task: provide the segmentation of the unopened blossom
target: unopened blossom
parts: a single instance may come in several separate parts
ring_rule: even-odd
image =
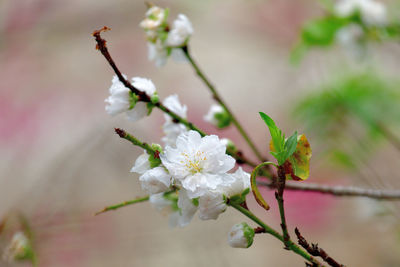
[[[168,33],[168,37],[166,42],[169,47],[180,47],[185,45],[187,41],[193,33],[193,28],[191,23],[188,18],[184,15],[183,14],[179,14],[177,19],[173,22],[173,25],[170,32]]]
[[[200,196],[210,190],[215,190],[223,182],[222,175],[234,167],[235,159],[225,153],[226,149],[225,145],[221,142],[217,136],[213,135],[201,137],[199,133],[195,131],[189,131],[183,133],[177,137],[176,143],[176,147],[166,146],[164,153],[160,155],[162,163],[167,169],[173,178],[186,189],[190,198],[195,198]]]
[[[210,108],[208,112],[203,118],[206,121],[220,128],[223,128],[229,125],[231,121],[230,115],[227,112],[222,106],[217,104],[213,104]]]
[[[126,88],[116,75],[112,80],[112,84],[109,90],[110,96],[104,101],[107,103],[106,108],[106,112],[111,115],[114,116],[120,113],[126,112],[129,121],[136,121],[146,116],[147,110],[146,103],[142,102],[137,102],[134,95],[131,92],[129,88]],[[156,93],[156,89],[154,85],[150,80],[143,78],[138,77],[134,77],[132,80],[132,85],[140,91],[144,92],[150,97]]]
[[[27,259],[33,255],[31,255],[32,250],[29,239],[26,236],[23,232],[18,232],[14,234],[10,243],[4,252],[3,257],[4,260],[10,262],[17,260],[22,260]]]
[[[381,3],[377,1],[373,0],[341,0],[336,3],[335,10],[336,14],[342,17],[347,17],[352,15],[359,11],[363,22],[368,25],[376,25],[378,26],[385,25],[387,21],[387,16],[386,7]]]
[[[168,114],[164,114],[165,122],[162,127],[165,135],[161,140],[167,145],[174,147],[176,143],[176,138],[182,133],[187,131],[186,126],[180,123],[175,123],[172,119]],[[164,99],[163,104],[170,110],[181,117],[186,119],[187,115],[187,106],[181,104],[179,100],[178,95],[174,94]]]
[[[156,194],[158,193],[165,192],[170,189],[171,181],[171,176],[167,172],[164,167],[156,167],[154,168],[149,170],[144,173],[139,177],[139,181],[141,182],[142,189],[149,193],[150,194]]]
[[[146,30],[155,30],[160,26],[162,25],[166,18],[166,13],[164,9],[157,6],[152,6],[154,7],[149,8],[146,13],[146,18],[140,23],[140,27],[141,27]]]
[[[238,248],[246,248],[250,247],[253,242],[253,239],[255,234],[254,229],[250,227],[247,223],[241,223],[233,226],[228,235],[228,242],[231,247]]]

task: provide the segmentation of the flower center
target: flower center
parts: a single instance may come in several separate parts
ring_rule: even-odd
[[[181,153],[181,154],[185,159],[182,161],[181,162],[187,169],[187,170],[193,174],[201,172],[203,168],[203,162],[207,160],[206,156],[205,156],[204,152],[200,151],[198,151],[194,154],[189,156],[188,153],[184,152]]]

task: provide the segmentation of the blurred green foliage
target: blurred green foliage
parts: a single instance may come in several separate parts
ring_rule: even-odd
[[[338,31],[350,25],[359,25],[363,35],[357,37],[354,41],[356,42],[360,49],[364,49],[367,42],[372,41],[386,41],[392,39],[398,39],[400,36],[400,22],[392,22],[385,25],[369,25],[363,22],[361,14],[358,10],[349,16],[343,17],[336,15],[332,8],[333,4],[325,4],[326,15],[322,17],[312,19],[306,22],[302,27],[299,40],[291,52],[290,59],[293,64],[298,64],[302,59],[308,50],[314,47],[329,47],[336,42]]]
[[[321,86],[318,90],[300,101],[294,109],[294,115],[305,126],[307,131],[311,133],[322,149],[326,153],[336,162],[350,169],[355,169],[360,158],[367,158],[374,150],[381,139],[385,138],[393,144],[398,145],[399,140],[394,133],[393,128],[400,126],[400,82],[382,78],[372,71],[347,75]]]

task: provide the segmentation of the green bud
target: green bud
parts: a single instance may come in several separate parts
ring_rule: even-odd
[[[157,166],[161,165],[161,161],[159,157],[159,154],[162,153],[162,149],[161,145],[157,144],[152,144],[151,146],[154,151],[155,149],[156,153],[154,154],[150,154],[148,159],[150,164],[150,167],[152,168],[159,167]]]
[[[159,102],[159,97],[157,92],[155,92],[151,97],[151,103],[155,104]]]

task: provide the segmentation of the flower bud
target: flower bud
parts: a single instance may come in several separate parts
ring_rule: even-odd
[[[238,248],[247,248],[251,246],[253,242],[253,239],[255,234],[254,229],[250,227],[247,223],[244,222],[239,224],[234,225],[228,235],[228,242],[231,247]]]
[[[228,113],[222,106],[218,105],[212,105],[208,113],[204,116],[204,120],[214,125],[219,128],[224,128],[230,125],[231,121],[231,117]]]
[[[162,25],[168,15],[167,11],[157,6],[152,6],[154,7],[149,8],[147,12],[146,13],[146,18],[140,23],[140,27],[141,27],[146,30],[150,31],[155,30],[160,26]]]
[[[9,262],[21,260],[28,260],[35,256],[34,255],[32,249],[32,247],[29,240],[23,232],[18,232],[14,234],[12,239],[9,245],[6,249],[3,255],[3,259]]]

